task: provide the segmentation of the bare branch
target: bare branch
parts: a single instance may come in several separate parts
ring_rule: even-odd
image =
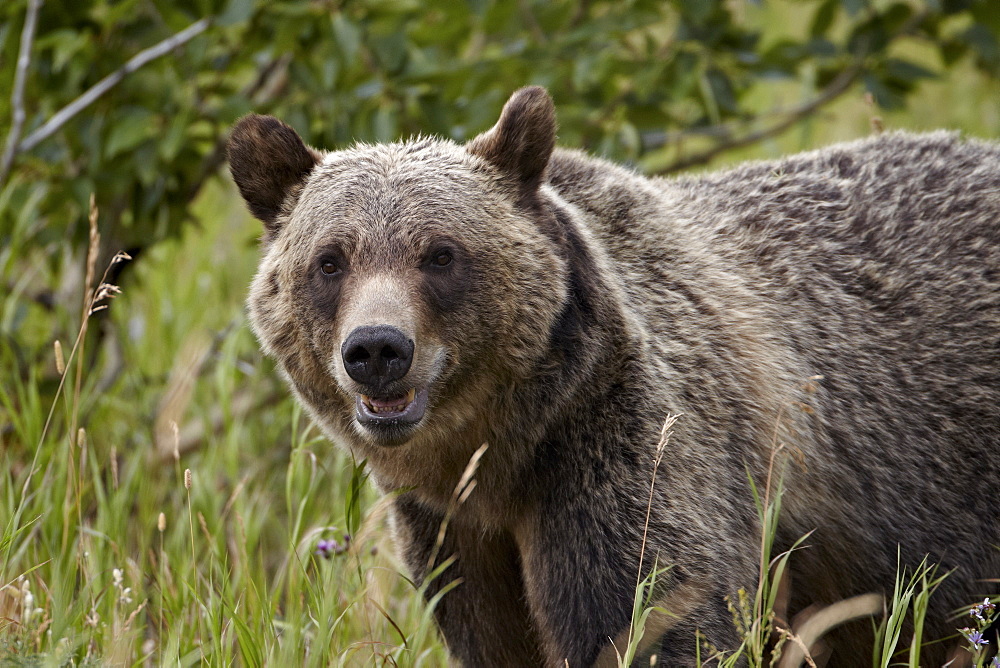
[[[26,116],[24,108],[24,89],[31,58],[31,50],[39,11],[43,0],[29,0],[22,32],[11,101],[12,117],[12,122],[3,155],[0,159],[0,185],[5,182],[16,154],[21,133]]]
[[[861,65],[855,65],[841,73],[815,98],[793,109],[781,120],[767,127],[719,144],[703,152],[679,159],[664,168],[656,170],[656,174],[668,174],[706,163],[718,155],[730,150],[750,145],[781,133],[846,92],[857,79],[862,71]]]
[[[56,132],[71,119],[128,76],[150,62],[164,55],[189,41],[208,28],[211,22],[211,18],[203,18],[183,30],[151,47],[140,52],[120,68],[97,83],[80,96],[54,114],[49,120],[22,141],[17,148],[17,152],[29,151]]]

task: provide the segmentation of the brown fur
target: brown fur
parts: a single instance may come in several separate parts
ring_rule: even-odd
[[[251,321],[265,351],[277,359],[296,393],[331,438],[367,460],[382,490],[408,489],[395,502],[394,523],[401,553],[417,578],[423,578],[451,494],[473,452],[490,443],[476,473],[477,487],[453,518],[438,559],[456,558],[428,591],[461,577],[435,611],[451,653],[465,665],[591,665],[629,623],[637,573],[669,564],[657,596],[682,608],[662,629],[659,665],[693,665],[696,627],[720,649],[739,645],[724,597],[755,588],[760,535],[746,472],[762,485],[769,453],[776,442],[793,452],[776,551],[814,529],[808,548],[793,555],[790,612],[868,591],[891,591],[898,562],[914,567],[925,555],[953,573],[932,600],[927,637],[949,634],[948,612],[984,593],[981,578],[1000,576],[1000,521],[994,491],[1000,472],[1000,186],[1000,147],[943,134],[893,134],[696,179],[655,180],[573,151],[554,149],[555,124],[551,101],[541,88],[515,92],[494,128],[465,146],[430,138],[315,155],[275,120],[251,115],[236,126],[230,148],[234,179],[269,232],[249,300]],[[356,327],[390,325],[414,342],[412,368],[392,389],[428,388],[428,410],[417,427],[382,438],[355,420],[355,394],[366,390],[343,370],[341,343]],[[639,563],[658,430],[667,414],[682,413],[657,474],[643,562]],[[871,653],[850,629],[833,642],[835,665],[861,665]],[[446,268],[429,261],[444,247],[454,259]],[[322,261],[339,267],[333,278],[318,271]]]

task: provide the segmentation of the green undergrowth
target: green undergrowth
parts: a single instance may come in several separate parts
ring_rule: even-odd
[[[391,554],[382,503],[350,457],[322,438],[281,386],[270,363],[262,359],[244,320],[241,302],[256,260],[256,226],[237,209],[229,191],[215,186],[199,205],[211,227],[191,227],[185,240],[160,245],[121,276],[122,294],[88,319],[89,334],[66,366],[66,379],[46,428],[51,396],[60,379],[52,339],[40,339],[36,351],[0,347],[0,424],[4,424],[0,461],[0,663],[15,665],[442,665],[445,655],[425,606]],[[19,327],[55,326],[65,359],[70,356],[82,306],[52,311],[17,294],[3,301],[3,320]],[[323,556],[315,552],[320,539],[337,544]],[[36,355],[44,363],[23,368]]]

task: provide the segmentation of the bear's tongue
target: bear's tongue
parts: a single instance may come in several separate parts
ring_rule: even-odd
[[[364,401],[375,413],[384,412],[401,412],[413,401],[415,394],[415,388],[411,388],[405,395],[386,399],[380,399],[362,395]]]

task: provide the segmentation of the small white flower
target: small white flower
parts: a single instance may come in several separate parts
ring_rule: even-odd
[[[25,591],[22,601],[21,623],[26,626],[30,625],[33,619],[42,615],[44,611],[39,607],[34,607],[34,598],[30,591]]]

